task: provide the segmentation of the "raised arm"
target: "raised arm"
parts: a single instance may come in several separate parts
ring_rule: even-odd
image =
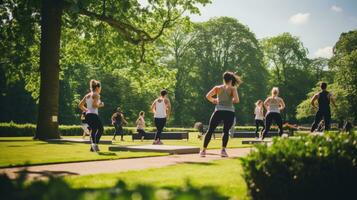
[[[214,104],[217,104],[218,102],[217,98],[212,97],[216,95],[217,95],[219,88],[216,86],[214,87],[208,92],[206,96],[207,100]]]
[[[315,103],[319,96],[317,95],[319,94],[315,94],[312,98],[311,100],[311,104],[314,108],[318,108],[317,107],[315,104]]]
[[[241,102],[240,101],[238,93],[237,88],[233,87],[233,103],[237,104],[237,103]]]

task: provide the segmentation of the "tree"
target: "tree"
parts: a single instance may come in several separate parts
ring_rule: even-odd
[[[41,21],[41,38],[40,61],[40,74],[41,80],[39,96],[39,112],[35,138],[39,139],[58,138],[58,118],[59,73],[60,71],[59,61],[60,55],[60,41],[63,11],[68,12],[74,22],[78,15],[85,15],[95,20],[103,22],[109,25],[118,32],[123,39],[135,45],[139,45],[142,53],[137,61],[144,62],[145,44],[155,41],[163,34],[165,29],[172,27],[184,12],[199,13],[195,3],[206,4],[210,0],[199,0],[185,1],[181,0],[173,1],[169,0],[165,1],[148,1],[147,5],[142,6],[138,0],[110,1],[102,0],[101,2],[90,0],[43,0],[41,1],[34,1],[37,3],[32,12],[32,14],[36,13],[40,7]],[[25,9],[34,5],[27,3],[23,3]],[[13,2],[9,1],[7,8],[11,7]]]
[[[309,59],[307,57],[307,50],[298,38],[293,36],[289,33],[284,33],[280,35],[262,40],[262,44],[265,57],[265,61],[271,73],[270,87],[276,86],[279,87],[281,95],[285,100],[286,104],[286,110],[285,112],[286,120],[293,121],[295,120],[296,111],[296,107],[304,98],[314,83],[311,73],[312,70]]]
[[[335,45],[333,51],[334,54],[329,63],[329,65],[335,74],[334,79],[334,83],[338,85],[342,89],[346,92],[346,96],[347,102],[349,108],[347,111],[348,115],[344,117],[352,116],[353,120],[356,120],[357,112],[357,108],[356,110],[357,104],[357,30],[354,30],[347,33],[342,33],[338,41]]]

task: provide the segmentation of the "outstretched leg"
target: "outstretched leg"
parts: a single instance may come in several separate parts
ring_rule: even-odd
[[[322,119],[323,116],[320,111],[318,111],[315,116],[314,123],[312,125],[310,132],[314,132],[318,126],[318,125]]]
[[[222,120],[221,115],[221,111],[215,111],[212,115],[210,120],[208,129],[206,134],[205,135],[203,148],[206,149],[211,139],[212,135],[214,131],[221,121]]]

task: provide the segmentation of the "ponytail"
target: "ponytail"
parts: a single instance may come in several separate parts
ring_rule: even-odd
[[[233,72],[226,72],[223,74],[223,78],[225,82],[226,83],[230,81],[232,82],[232,86],[236,86],[238,87],[242,82],[241,78]]]
[[[90,83],[90,89],[92,92],[96,90],[96,88],[100,87],[100,82],[94,79],[91,79],[89,85]]]

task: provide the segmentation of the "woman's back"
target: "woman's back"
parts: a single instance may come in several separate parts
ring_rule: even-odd
[[[86,113],[88,113],[86,114],[91,113],[98,114],[98,108],[94,108],[93,105],[94,100],[93,97],[94,93],[90,92],[92,93],[87,94],[85,101],[86,99],[87,111]]]
[[[230,87],[226,87],[225,85],[221,85],[220,87],[219,85],[219,90],[217,94],[218,103],[216,106],[216,110],[223,110],[234,111],[233,103],[232,88]]]

